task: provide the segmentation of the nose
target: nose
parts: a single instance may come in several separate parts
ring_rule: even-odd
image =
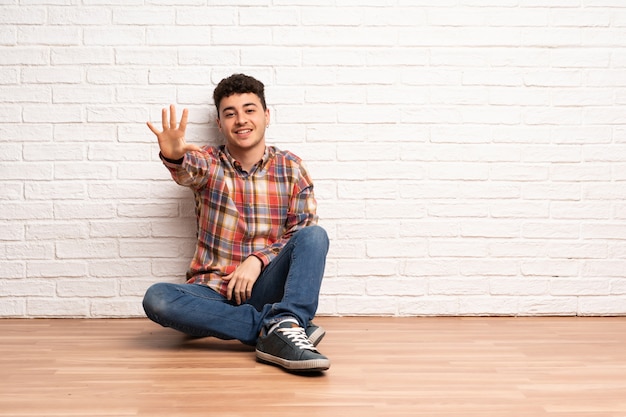
[[[241,113],[238,113],[236,117],[236,122],[238,125],[242,125],[246,123],[245,115]]]

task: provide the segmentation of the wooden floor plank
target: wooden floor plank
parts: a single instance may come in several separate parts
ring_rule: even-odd
[[[333,361],[329,372],[308,376],[294,375],[254,361],[254,349],[235,341],[222,341],[210,338],[192,339],[143,319],[91,320],[53,319],[0,319],[0,417],[95,416],[305,416],[499,416],[626,417],[626,318],[622,317],[484,317],[462,318],[321,317],[315,320],[329,332],[318,348]]]

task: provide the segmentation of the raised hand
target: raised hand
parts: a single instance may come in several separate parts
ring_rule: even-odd
[[[184,154],[190,151],[200,151],[201,149],[197,145],[185,143],[185,132],[187,123],[188,113],[188,109],[183,109],[183,113],[181,119],[180,124],[176,124],[176,110],[174,105],[170,105],[169,110],[169,119],[167,108],[162,108],[162,125],[163,131],[157,130],[151,122],[147,122],[148,127],[157,137],[160,149],[163,156],[168,159],[177,160],[182,158]]]

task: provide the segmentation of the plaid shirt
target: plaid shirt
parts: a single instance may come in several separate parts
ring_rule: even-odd
[[[160,157],[176,182],[180,185],[190,187],[195,194],[197,225],[197,246],[187,274],[187,282],[206,285],[225,295],[227,284],[222,277],[232,273],[235,267],[251,255],[261,259],[264,268],[273,260],[295,232],[302,228],[317,223],[316,202],[313,191],[313,184],[300,158],[288,151],[281,151],[274,147],[266,147],[263,158],[247,174],[224,146],[216,147],[207,146],[200,152],[187,152],[180,164]]]

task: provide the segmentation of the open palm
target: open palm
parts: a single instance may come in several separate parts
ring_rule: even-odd
[[[187,123],[188,113],[188,109],[183,109],[183,113],[179,124],[177,126],[176,117],[176,110],[174,105],[170,105],[169,110],[169,118],[167,108],[162,108],[162,131],[157,130],[151,122],[147,122],[148,127],[157,137],[161,152],[164,157],[170,159],[177,160],[183,157],[186,152],[193,151],[197,151],[201,150],[197,145],[185,143],[185,132]]]

